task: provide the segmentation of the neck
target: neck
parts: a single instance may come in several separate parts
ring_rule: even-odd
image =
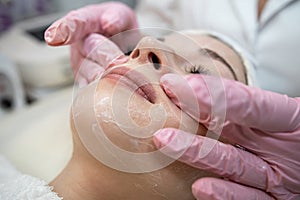
[[[95,168],[96,166],[91,164],[90,161],[84,160],[80,160],[72,158],[68,164],[65,169],[49,184],[54,187],[54,191],[58,193],[58,196],[63,197],[64,200],[70,200],[68,199],[75,200],[80,200],[84,199],[89,200],[99,199],[99,197],[104,196],[103,192],[103,186],[99,183],[103,182],[103,178],[97,169]],[[105,183],[108,184],[110,183]],[[107,186],[106,189],[107,191]]]

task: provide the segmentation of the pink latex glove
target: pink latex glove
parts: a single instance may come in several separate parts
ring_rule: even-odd
[[[216,88],[214,92],[214,99],[221,99],[225,88],[226,114],[221,135],[234,144],[238,144],[246,148],[246,150],[217,141],[211,150],[206,156],[198,157],[205,140],[214,141],[206,137],[198,136],[175,129],[162,129],[155,134],[154,141],[158,148],[166,146],[165,154],[172,157],[179,152],[183,153],[179,160],[197,168],[213,172],[227,179],[203,178],[195,182],[192,187],[193,194],[198,199],[252,199],[278,199],[282,200],[295,199],[300,199],[300,98],[290,98],[284,95],[249,87],[241,83],[229,80],[222,80],[224,88]],[[210,123],[216,123],[220,118],[210,116],[212,106],[216,110],[225,105],[218,101],[212,105],[209,91],[207,86],[213,84],[220,79],[215,77],[196,75],[191,75],[183,79],[173,74],[167,74],[161,78],[161,84],[167,94],[174,103],[196,120],[208,127]],[[200,118],[189,103],[192,94],[188,93],[189,87],[193,90],[200,108]],[[170,143],[173,139],[175,142]]]
[[[57,46],[71,44],[71,65],[73,70],[76,75],[78,81],[83,85],[92,81],[102,72],[104,67],[111,62],[121,62],[117,59],[124,59],[124,55],[117,47],[109,48],[110,44],[108,43],[103,43],[103,37],[94,35],[88,42],[84,42],[87,36],[93,33],[100,34],[109,37],[124,31],[137,28],[138,26],[135,14],[131,8],[124,4],[119,2],[107,2],[95,5],[91,5],[72,11],[65,16],[55,22],[45,31],[44,38],[48,45]],[[98,58],[89,56],[90,50],[94,49],[95,47],[99,53]],[[121,44],[122,40],[117,45],[124,49],[126,44]],[[84,65],[81,64],[85,61]]]
[[[119,64],[127,61],[128,57],[124,55],[124,54],[115,43],[110,40],[104,36],[99,34],[94,33],[86,37],[83,42],[79,42],[73,45],[77,46],[71,49],[71,59],[74,63],[73,66],[79,66],[74,68],[74,72],[76,75],[76,79],[80,87],[84,86],[91,82],[101,75],[104,70],[109,66]],[[74,65],[78,63],[81,65]],[[76,47],[80,46],[80,48]]]

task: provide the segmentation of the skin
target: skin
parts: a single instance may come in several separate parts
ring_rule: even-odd
[[[179,39],[179,35],[171,35],[159,40],[148,37],[143,38],[130,55],[127,63],[107,69],[108,73],[96,83],[96,90],[90,89],[95,86],[91,84],[79,92],[78,96],[88,96],[92,93],[95,101],[91,103],[96,114],[95,119],[105,134],[113,144],[129,152],[140,153],[152,152],[156,150],[151,137],[142,138],[130,136],[120,126],[121,122],[113,115],[116,111],[118,116],[127,116],[126,121],[139,127],[145,127],[150,126],[152,131],[150,135],[160,128],[167,127],[179,128],[197,134],[206,135],[205,127],[198,124],[174,105],[168,98],[159,84],[159,78],[166,73],[189,74],[187,70],[191,66],[200,64],[205,68],[199,72],[211,75],[220,76],[230,79],[234,79],[233,74],[224,63],[210,58],[199,53],[200,47],[214,50],[224,58],[234,68],[238,81],[245,82],[245,71],[239,56],[230,48],[218,40],[208,36],[200,35],[190,35],[184,39]],[[73,106],[73,113],[79,113],[83,116],[71,115],[71,125],[73,136],[74,148],[72,158],[64,170],[50,183],[56,192],[66,200],[87,199],[172,199],[194,199],[191,192],[191,184],[200,177],[214,175],[204,171],[198,170],[176,161],[161,169],[146,173],[126,173],[111,168],[98,161],[83,144],[78,133],[78,127],[88,124],[93,119],[86,117],[83,111],[90,109],[91,105],[85,104],[80,107]],[[144,77],[134,80],[143,80],[152,85],[154,94],[150,97],[145,97],[138,92],[134,92],[128,84],[117,84],[121,77],[112,71],[120,67],[125,67],[135,77],[135,72],[139,72]],[[165,116],[156,115],[151,119],[149,112],[156,105],[161,105],[165,111]],[[123,109],[114,110],[115,106],[111,106],[116,94],[118,92],[118,102]],[[164,120],[163,125],[151,124],[153,119]],[[159,61],[160,65],[152,64]],[[78,97],[73,103],[77,103]],[[88,141],[92,144],[95,141]]]
[[[262,13],[268,1],[269,0],[260,0],[258,1],[257,14],[257,18],[259,22]]]

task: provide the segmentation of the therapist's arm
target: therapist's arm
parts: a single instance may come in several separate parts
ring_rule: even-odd
[[[196,75],[187,76],[185,80],[175,75],[169,74],[161,77],[161,84],[167,94],[174,103],[196,120],[215,131],[220,130],[220,135],[232,143],[237,144],[245,148],[243,149],[201,136],[196,136],[174,129],[162,129],[155,134],[154,141],[158,148],[165,146],[164,154],[171,156],[182,151],[181,161],[198,168],[214,172],[227,179],[204,178],[195,182],[192,189],[194,196],[198,199],[278,199],[282,200],[293,199],[300,199],[300,155],[300,99],[255,88],[230,80],[220,79],[215,77]],[[189,103],[194,95],[200,110],[200,116]],[[216,82],[222,80],[222,87],[214,88]],[[185,142],[190,138],[193,142],[189,147]],[[223,119],[220,115],[222,110],[226,112]],[[224,104],[213,100],[225,100]],[[217,111],[216,115],[212,114],[212,110]]]

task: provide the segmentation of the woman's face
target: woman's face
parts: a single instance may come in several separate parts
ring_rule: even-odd
[[[149,37],[143,38],[129,56],[128,62],[118,66],[114,66],[108,69],[99,82],[95,98],[98,103],[95,107],[99,124],[112,142],[123,149],[133,152],[147,152],[155,150],[150,137],[155,131],[161,128],[168,127],[181,128],[187,131],[200,134],[206,134],[206,129],[191,119],[170,101],[159,84],[159,80],[161,76],[167,73],[175,73],[183,75],[190,74],[205,74],[239,80],[244,83],[245,79],[242,64],[238,55],[230,48],[212,37],[200,35],[190,35],[191,38],[189,38],[173,34],[162,38],[156,39]],[[156,111],[152,118],[150,113]],[[137,141],[130,136],[139,138]]]
[[[218,76],[245,82],[244,69],[241,61],[238,55],[231,49],[221,42],[211,37],[202,35],[189,35],[189,38],[173,34],[162,38],[156,39],[149,37],[143,38],[129,56],[128,62],[117,66],[112,66],[108,68],[101,79],[97,83],[93,83],[95,88],[90,91],[89,86],[81,91],[79,95],[88,96],[93,92],[93,103],[94,117],[101,132],[117,147],[127,152],[136,153],[147,153],[157,151],[152,141],[152,134],[159,129],[167,127],[179,128],[192,133],[206,135],[206,129],[184,113],[170,101],[159,84],[159,80],[161,76],[167,73],[175,73],[183,75],[196,73]],[[209,175],[205,172],[196,170],[178,162],[174,162],[165,168],[138,176],[129,173],[125,179],[123,176],[121,181],[127,182],[124,187],[131,187],[131,184],[139,185],[144,188],[141,194],[149,194],[149,199],[158,199],[167,197],[167,199],[189,199],[191,196],[190,187],[193,181],[197,178]],[[77,118],[76,113],[73,118],[76,129],[78,124],[90,124],[90,117],[85,117]],[[154,195],[151,185],[156,184],[155,190],[164,196]],[[179,192],[170,188],[180,188]],[[75,107],[75,113],[81,112]],[[89,108],[79,107],[84,110]],[[75,149],[80,147],[75,144]],[[137,195],[137,200],[142,198]],[[116,180],[121,176],[115,176]],[[135,194],[140,193],[135,190]],[[186,191],[184,195],[182,191]]]

